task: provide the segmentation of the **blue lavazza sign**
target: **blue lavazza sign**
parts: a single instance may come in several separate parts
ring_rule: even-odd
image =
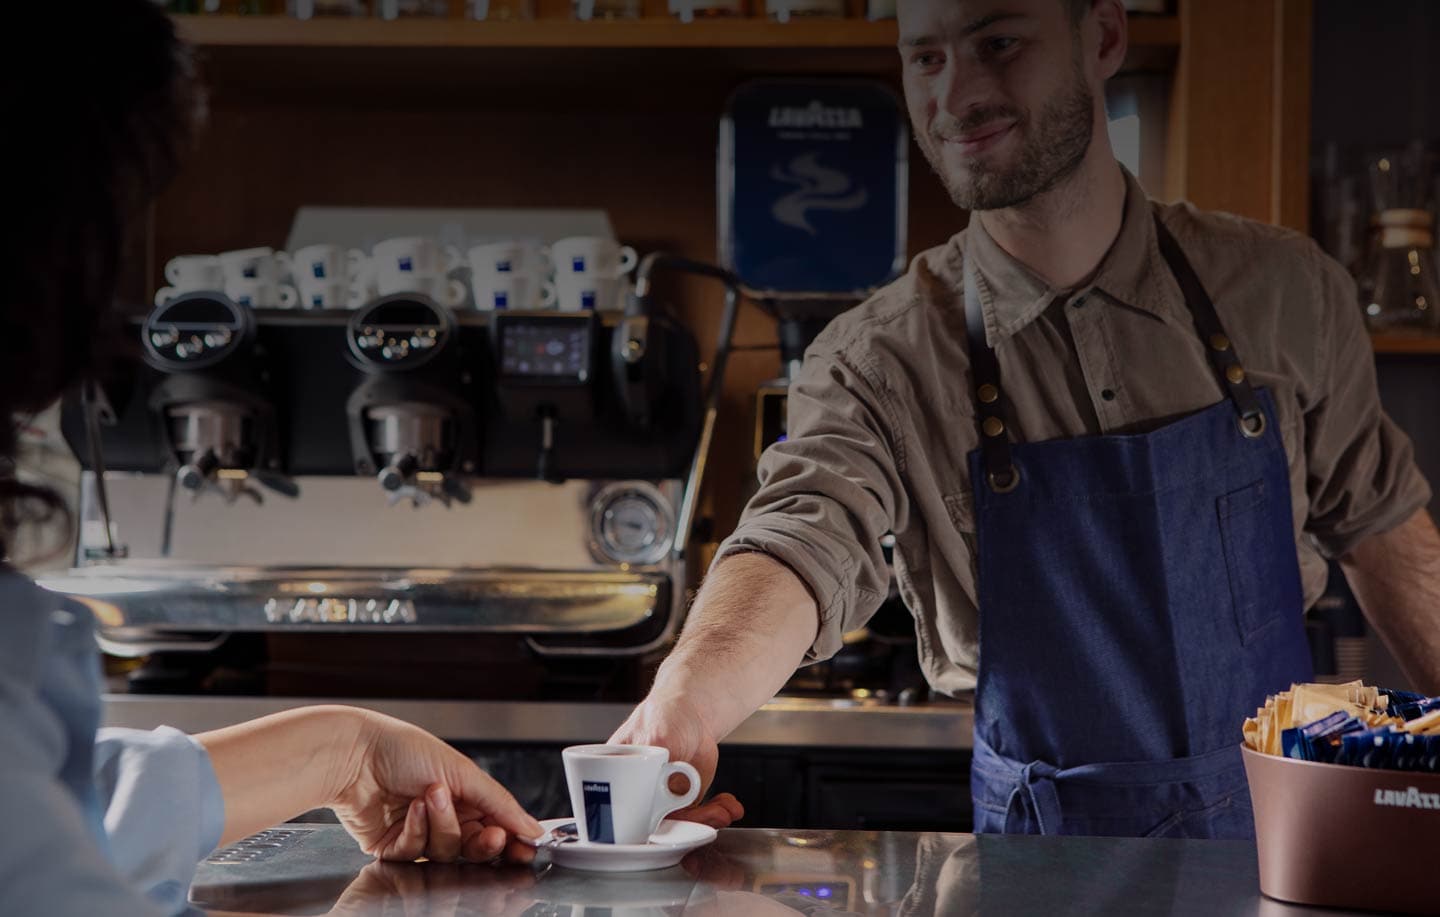
[[[885,84],[867,80],[776,80],[749,82],[732,94],[721,126],[718,173],[721,260],[752,291],[777,294],[862,294],[886,283],[904,270],[908,135],[904,113],[894,92]]]

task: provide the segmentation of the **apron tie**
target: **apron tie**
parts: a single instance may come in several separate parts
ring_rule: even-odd
[[[1008,800],[1006,818],[1006,833],[1024,833],[1024,814],[1027,809],[1032,814],[1041,835],[1058,834],[1062,821],[1060,804],[1054,780],[1059,770],[1047,762],[1037,760],[1024,765]]]

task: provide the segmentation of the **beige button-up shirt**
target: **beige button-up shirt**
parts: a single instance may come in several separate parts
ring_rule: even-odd
[[[901,596],[916,618],[920,660],[934,688],[951,694],[974,688],[979,653],[975,562],[976,530],[966,454],[979,446],[963,304],[962,266],[969,257],[977,269],[988,342],[995,349],[1010,408],[1012,438],[1022,442],[1148,431],[1224,398],[1176,281],[1159,252],[1151,213],[1158,212],[1193,264],[1254,383],[1273,392],[1289,465],[1296,544],[1307,607],[1324,591],[1327,558],[1342,555],[1365,536],[1394,528],[1427,503],[1431,491],[1414,463],[1410,443],[1379,406],[1372,354],[1350,276],[1304,235],[1231,216],[1150,201],[1129,175],[1122,230],[1090,283],[1075,291],[1055,291],[999,247],[976,220],[946,244],[919,254],[906,274],[830,324],[809,349],[788,397],[789,438],[767,450],[759,465],[760,489],[716,557],[759,550],[786,564],[807,584],[820,609],[821,626],[809,658],[828,659],[841,645],[841,634],[864,624],[885,599],[891,574],[879,541],[888,531],[895,535],[894,571]],[[1216,589],[1216,602],[1228,601],[1228,589]]]

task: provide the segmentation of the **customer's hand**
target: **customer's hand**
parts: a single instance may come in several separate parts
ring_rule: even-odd
[[[328,804],[364,850],[386,860],[413,860],[420,857],[446,863],[460,858],[486,862],[502,854],[527,863],[533,856],[533,849],[514,838],[540,836],[542,829],[500,785],[465,756],[418,727],[372,712],[365,713],[348,760],[344,760],[338,787]]]
[[[658,697],[653,694],[638,706],[610,739],[611,743],[661,746],[669,750],[671,760],[688,762],[699,772],[702,782],[699,798],[703,797],[714,777],[718,761],[718,743],[706,730],[702,719],[692,703],[683,697]],[[744,808],[732,794],[722,793],[710,799],[674,813],[670,817],[706,824],[717,829],[727,827],[744,816]],[[685,787],[674,785],[685,780],[684,776],[676,775],[671,778],[672,792],[684,792]]]

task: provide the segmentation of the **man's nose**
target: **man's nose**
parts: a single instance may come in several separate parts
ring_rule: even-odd
[[[941,111],[958,120],[962,120],[977,110],[997,106],[1001,98],[998,79],[992,70],[978,61],[957,55],[950,58],[940,76],[936,94],[936,102]]]

